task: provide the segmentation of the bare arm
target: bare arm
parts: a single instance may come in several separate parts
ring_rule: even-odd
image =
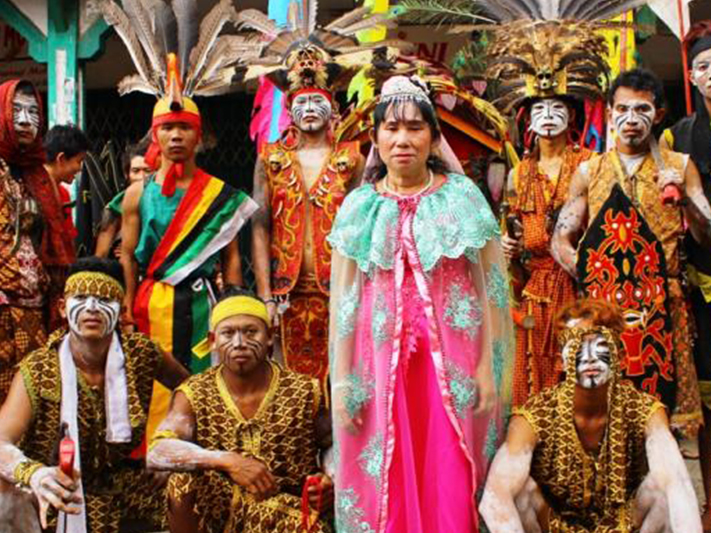
[[[704,193],[699,172],[693,161],[689,160],[685,174],[685,180],[686,200],[683,205],[684,213],[686,220],[688,221],[690,230],[693,237],[697,242],[708,248],[711,248],[711,207]]]
[[[243,280],[241,266],[241,258],[239,252],[238,241],[238,237],[237,237],[226,246],[222,253],[222,261],[223,279],[225,284],[228,285],[243,286]]]
[[[258,295],[266,301],[272,298],[271,290],[270,240],[271,210],[269,196],[269,187],[266,172],[262,160],[258,159],[255,166],[253,188],[253,198],[259,206],[258,211],[252,216],[252,253],[253,267]]]
[[[651,416],[646,429],[646,450],[650,473],[657,488],[665,494],[669,512],[667,523],[673,533],[701,533],[702,529],[698,511],[698,505],[689,474],[676,442],[670,431],[667,416],[664,410],[660,409]],[[649,526],[645,521],[642,530]]]
[[[365,167],[365,159],[362,154],[359,154],[356,164],[355,170],[352,178],[348,184],[347,189],[347,194],[361,185],[363,181],[363,175]]]
[[[260,499],[268,496],[276,490],[275,478],[263,463],[235,452],[207,450],[191,441],[195,439],[196,425],[195,416],[190,403],[184,393],[177,391],[172,398],[169,413],[159,427],[157,435],[163,434],[168,436],[152,443],[146,459],[148,468],[157,470],[180,471],[215,470],[224,472],[235,482]]]
[[[119,218],[105,220],[111,216],[108,212],[104,212],[100,231],[97,237],[95,253],[95,257],[108,258],[117,235],[119,233],[121,225],[121,219]]]
[[[562,209],[555,228],[551,243],[551,252],[554,258],[573,278],[578,279],[576,270],[577,264],[577,243],[584,228],[583,224],[588,214],[588,199],[587,195],[588,183],[587,171],[583,170],[587,167],[584,162],[572,179],[567,200]]]
[[[189,371],[170,354],[161,350],[162,357],[162,361],[158,370],[158,374],[156,380],[167,388],[172,390],[176,388],[186,379],[190,376]]]
[[[532,428],[524,418],[519,416],[514,416],[509,426],[506,441],[498,451],[492,463],[487,479],[479,510],[489,529],[493,533],[525,533],[521,518],[515,504],[515,498],[523,489],[529,477],[532,455],[537,440]]]
[[[139,268],[135,256],[135,251],[138,244],[141,230],[140,201],[143,191],[143,182],[137,182],[128,187],[122,205],[123,214],[121,230],[122,234],[121,263],[123,268],[126,287],[126,294],[124,302],[126,316],[129,320],[133,320],[133,303],[138,286]]]
[[[53,467],[29,460],[16,445],[29,428],[32,420],[32,405],[21,374],[16,372],[7,398],[0,411],[0,477],[13,484],[19,484],[32,491],[39,503],[40,519],[43,528],[47,528],[47,512],[50,505],[61,511],[76,515],[80,509],[75,505],[81,501],[76,480],[67,476],[57,467]]]

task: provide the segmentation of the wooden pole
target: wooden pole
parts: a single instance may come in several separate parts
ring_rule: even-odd
[[[684,10],[682,2],[684,0],[677,0],[678,14],[679,18],[680,30],[681,47],[682,65],[684,76],[685,99],[687,116],[692,114],[693,111],[692,106],[692,95],[688,64],[688,55],[686,47],[684,44],[684,39],[686,35],[686,30],[684,20]]]

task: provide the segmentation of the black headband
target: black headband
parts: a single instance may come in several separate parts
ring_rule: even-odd
[[[704,36],[695,41],[689,52],[689,61],[693,61],[696,56],[705,51],[711,49],[711,36]]]

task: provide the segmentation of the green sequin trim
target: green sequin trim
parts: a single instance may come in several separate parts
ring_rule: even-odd
[[[488,460],[492,460],[497,451],[497,447],[499,435],[496,422],[494,418],[489,420],[487,432],[485,447],[485,454]]]
[[[448,388],[453,400],[456,413],[459,418],[465,418],[467,409],[474,407],[476,400],[476,384],[474,379],[466,374],[461,368],[449,360],[446,364],[446,369],[448,384]]]
[[[348,385],[346,386],[347,393],[344,401],[346,410],[351,419],[355,417],[365,404],[371,400],[374,394],[374,381],[370,375],[362,375],[358,373],[351,373],[346,376],[345,380]]]
[[[499,266],[495,264],[491,268],[488,275],[487,292],[488,299],[493,302],[496,307],[500,309],[504,309],[508,307],[509,297],[509,288],[508,283]]]
[[[449,173],[447,182],[436,191],[421,198],[413,222],[413,230],[417,251],[425,273],[434,268],[443,257],[454,259],[464,256],[474,263],[478,260],[478,250],[482,249],[489,240],[499,238],[500,229],[495,217],[482,193],[468,177]],[[360,187],[347,196],[337,216],[331,233],[328,238],[334,250],[355,261],[362,272],[370,273],[376,268],[390,271],[394,266],[395,254],[397,250],[400,211],[396,200],[377,193],[372,183]]]
[[[381,347],[384,342],[390,338],[390,331],[391,327],[389,316],[390,316],[386,298],[383,294],[378,294],[372,316],[372,334],[373,340],[377,350]]]
[[[336,531],[339,533],[375,533],[375,531],[364,518],[364,511],[358,506],[360,498],[352,487],[337,492],[336,503]]]
[[[371,438],[368,444],[358,457],[358,461],[365,474],[373,479],[377,486],[379,485],[384,458],[383,443],[383,438],[382,434],[377,434]]]
[[[358,286],[355,282],[344,294],[340,301],[340,306],[337,319],[337,327],[339,338],[345,338],[354,332],[359,302]]]
[[[445,311],[444,316],[445,321],[449,327],[464,333],[472,339],[476,336],[478,327],[481,326],[483,313],[482,309],[476,298],[470,295],[466,294],[461,285],[457,283],[452,283],[447,294]]]
[[[497,392],[500,392],[503,378],[504,366],[505,362],[504,359],[504,355],[506,348],[506,341],[498,339],[493,342],[493,359],[492,364],[495,383]]]

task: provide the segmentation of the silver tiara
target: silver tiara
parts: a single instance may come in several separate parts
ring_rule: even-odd
[[[382,87],[380,99],[381,102],[406,101],[418,101],[432,105],[426,86],[423,80],[417,76],[395,76],[386,80]]]

